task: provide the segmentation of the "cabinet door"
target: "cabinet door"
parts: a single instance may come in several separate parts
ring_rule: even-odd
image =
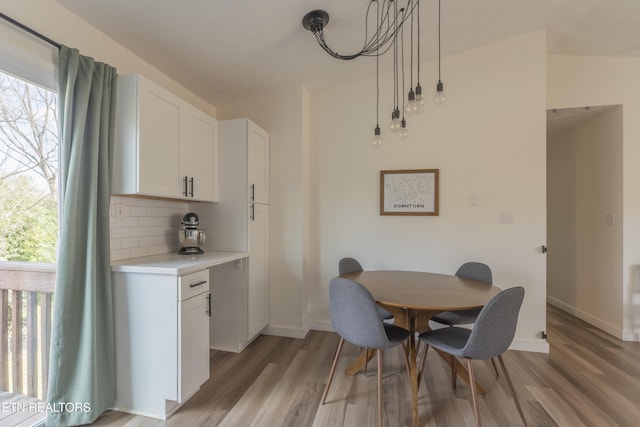
[[[268,204],[269,202],[269,135],[255,124],[248,120],[247,139],[248,157],[247,172],[249,189],[248,189],[249,201]]]
[[[269,206],[260,204],[251,204],[249,208],[250,212],[249,225],[249,277],[248,300],[248,335],[249,339],[259,333],[269,323],[269,293],[268,270],[268,251],[269,237],[268,233],[269,213]]]
[[[180,353],[179,362],[180,368],[178,398],[178,402],[182,402],[196,392],[199,388],[209,377],[209,327],[208,304],[209,293],[206,292],[180,302]]]
[[[141,194],[170,197],[179,197],[181,193],[181,180],[178,160],[180,156],[180,100],[171,94],[147,80],[139,78],[138,131],[138,160],[139,164],[138,177],[138,192]]]
[[[190,106],[185,105],[182,113],[183,125],[183,135],[181,145],[181,166],[183,178],[187,177],[188,181],[186,197],[202,201],[218,201],[218,124],[216,120]]]

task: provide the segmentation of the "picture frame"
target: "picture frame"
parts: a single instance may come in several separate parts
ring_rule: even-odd
[[[414,169],[410,170],[380,170],[380,215],[434,216],[439,216],[439,169]]]

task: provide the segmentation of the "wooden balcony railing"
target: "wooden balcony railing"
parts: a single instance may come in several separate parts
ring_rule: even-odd
[[[42,399],[46,398],[53,299],[53,293],[55,285],[55,265],[17,262],[0,262],[0,391],[6,391]]]

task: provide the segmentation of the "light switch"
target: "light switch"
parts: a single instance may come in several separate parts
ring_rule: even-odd
[[[503,210],[498,212],[498,223],[503,224],[510,224],[514,222],[514,211]]]
[[[613,226],[615,223],[615,217],[614,213],[605,213],[605,225],[609,226]]]

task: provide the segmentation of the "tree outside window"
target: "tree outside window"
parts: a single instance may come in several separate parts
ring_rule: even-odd
[[[51,263],[56,262],[56,246],[58,231],[58,211],[57,188],[58,164],[57,94],[47,89],[0,71],[0,261],[17,261]]]

